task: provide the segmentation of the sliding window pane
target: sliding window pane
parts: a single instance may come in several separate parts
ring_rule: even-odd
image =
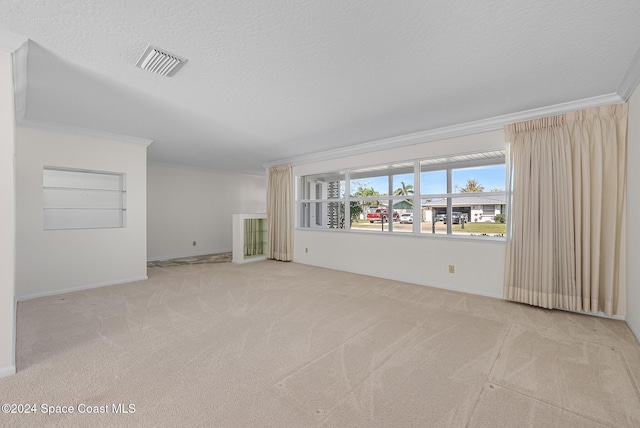
[[[414,173],[408,173],[406,174],[402,174],[394,175],[392,179],[393,184],[392,185],[394,195],[403,196],[408,196],[414,193]]]
[[[493,165],[454,169],[452,171],[452,193],[503,192],[505,188],[505,163]]]
[[[375,202],[375,203],[369,201],[355,200],[351,200],[350,203],[351,229],[358,230],[368,230],[370,223],[367,218],[367,214],[378,207],[379,203]]]
[[[374,231],[389,231],[389,224],[387,210],[385,206],[371,205],[370,201],[355,200],[357,201],[351,201],[352,207],[356,204],[359,205],[361,211],[358,216],[357,220],[353,221],[351,224],[351,230]]]
[[[321,174],[306,176],[300,178],[300,199],[307,200],[336,199],[340,199],[344,198],[345,192],[345,176],[344,172],[332,172],[334,173]]]
[[[446,170],[439,170],[435,171],[422,171],[420,175],[420,191],[422,195],[433,194],[443,194],[447,193],[447,174]]]
[[[459,235],[482,236],[495,236],[502,237],[506,235],[506,225],[505,220],[506,204],[504,192],[491,192],[490,194],[472,195],[459,194],[460,196],[452,197],[452,204],[453,208],[452,217],[452,233]]]
[[[422,200],[422,208],[421,233],[432,234],[446,234],[447,232],[446,220],[447,212],[447,198],[426,198]]]
[[[327,229],[344,229],[345,219],[344,202],[340,201],[333,202],[327,201],[321,202],[311,202],[301,203],[301,212],[302,218],[300,226],[303,227]]]
[[[351,178],[350,183],[350,193],[351,197],[359,198],[368,197],[389,196],[389,175],[379,175],[362,177],[362,175],[356,175],[355,178]]]
[[[394,214],[394,219],[392,229],[394,233],[413,233],[413,220],[414,222],[413,208],[410,200],[402,200],[400,201],[395,201],[393,210]]]

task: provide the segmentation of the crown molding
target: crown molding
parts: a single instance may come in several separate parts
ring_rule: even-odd
[[[19,48],[29,40],[25,37],[17,34],[2,30],[0,30],[0,49],[7,52],[12,53],[19,49]]]
[[[278,160],[263,164],[265,169],[281,165],[298,165],[362,154],[388,149],[418,144],[502,129],[505,125],[550,116],[562,114],[573,111],[610,104],[615,104],[625,102],[616,92],[600,96],[592,97],[570,102],[553,105],[466,123],[379,140],[321,152]]]
[[[5,51],[12,54],[12,62],[14,86],[14,103],[16,123],[22,120],[24,117],[26,109],[27,85],[27,67],[28,45],[28,38],[12,33],[0,30],[0,51]]]
[[[60,124],[37,120],[23,119],[18,124],[18,126],[23,127],[50,131],[67,133],[92,137],[111,140],[131,144],[149,146],[153,141],[153,140],[129,136],[102,131]]]
[[[28,75],[28,43],[23,43],[13,54],[13,69],[14,91],[14,103],[16,123],[20,123],[24,119],[26,112],[27,95]]]
[[[627,102],[633,93],[640,82],[640,47],[636,52],[627,71],[618,88],[617,92],[623,101]]]
[[[27,99],[28,71],[28,39],[11,33],[4,32],[0,30],[0,50],[7,47],[12,48],[11,52],[13,56],[14,97],[15,107],[15,119],[18,126],[57,132],[64,132],[68,133],[112,140],[130,144],[149,146],[153,140],[123,135],[90,129],[25,118]]]

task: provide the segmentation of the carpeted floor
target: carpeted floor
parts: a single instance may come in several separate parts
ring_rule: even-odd
[[[623,322],[557,311],[550,311],[498,300],[296,264],[267,261],[241,265],[218,263],[149,268],[150,280],[24,301],[18,305],[18,374],[0,380],[1,403],[33,404],[37,414],[0,414],[0,426],[265,427],[640,427],[640,345]],[[42,414],[43,406],[71,406],[74,414]],[[87,414],[86,407],[106,413]]]

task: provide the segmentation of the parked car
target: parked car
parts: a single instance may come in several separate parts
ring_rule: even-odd
[[[452,212],[452,224],[460,224],[461,220],[465,222],[465,223],[468,222],[468,215],[465,213],[456,212]],[[446,225],[447,221],[446,216],[444,220],[443,220]]]
[[[369,223],[373,223],[376,221],[388,222],[388,210],[385,208],[378,208],[374,211],[367,214],[367,219],[371,222]],[[393,211],[393,222],[400,220],[400,216],[397,211]]]
[[[446,215],[444,214],[438,214],[435,216],[435,220],[436,222],[441,221],[445,221],[446,219]]]
[[[412,224],[413,222],[413,213],[402,213],[400,217],[400,223],[407,223]]]

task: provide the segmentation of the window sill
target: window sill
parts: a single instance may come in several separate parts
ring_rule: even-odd
[[[506,236],[484,236],[460,234],[449,235],[445,234],[433,234],[425,233],[419,234],[404,232],[373,231],[361,230],[354,230],[315,228],[304,228],[296,227],[294,231],[308,232],[306,231],[315,232],[338,233],[374,236],[382,236],[403,237],[421,239],[428,239],[460,241],[471,242],[479,242],[506,243]]]

